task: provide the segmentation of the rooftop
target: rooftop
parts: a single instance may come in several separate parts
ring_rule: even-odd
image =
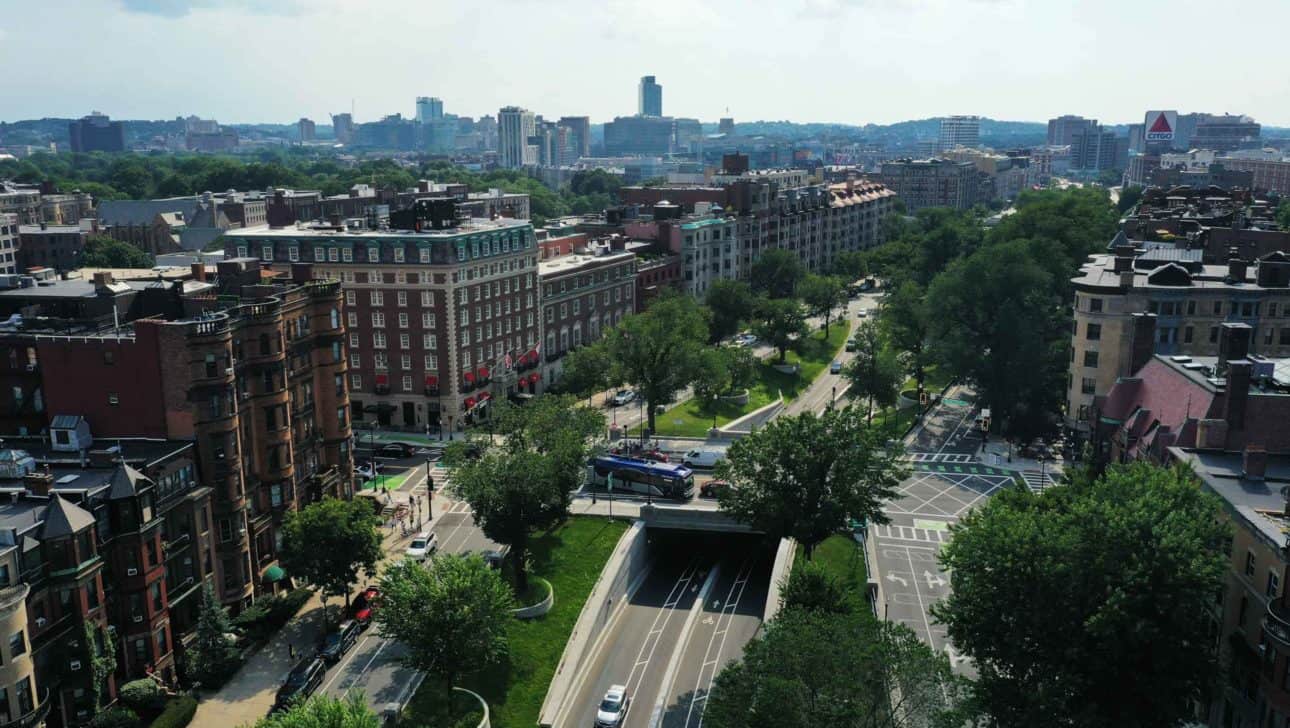
[[[249,237],[254,238],[275,237],[299,239],[304,238],[343,238],[380,240],[394,238],[417,240],[447,239],[467,234],[506,230],[531,226],[531,221],[509,218],[471,218],[457,227],[436,230],[432,229],[419,231],[386,229],[348,228],[339,230],[329,225],[300,225],[278,228],[263,226],[250,228],[230,230],[223,234],[225,238]]]
[[[539,276],[548,276],[571,272],[596,265],[621,262],[635,258],[635,253],[628,251],[609,251],[602,254],[571,254],[548,259],[539,262]]]
[[[1189,464],[1207,488],[1223,500],[1228,509],[1236,517],[1248,524],[1253,532],[1265,539],[1274,548],[1279,549],[1285,545],[1290,534],[1285,516],[1286,498],[1281,489],[1290,481],[1290,455],[1269,455],[1264,480],[1252,480],[1243,476],[1243,459],[1240,453],[1215,452],[1171,447],[1170,452],[1177,460]]]

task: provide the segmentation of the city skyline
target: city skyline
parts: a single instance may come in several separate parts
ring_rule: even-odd
[[[428,12],[421,6],[396,0],[376,10],[326,0],[310,3],[239,0],[125,0],[115,4],[62,1],[12,8],[0,30],[0,58],[13,68],[40,56],[41,75],[10,75],[0,85],[7,121],[51,116],[77,118],[95,108],[117,119],[165,119],[190,113],[228,123],[292,123],[303,116],[322,122],[354,105],[356,122],[396,113],[412,118],[417,95],[442,97],[445,112],[477,117],[514,104],[551,118],[588,114],[596,124],[636,113],[638,79],[653,74],[667,88],[667,114],[713,121],[728,114],[739,120],[783,120],[863,125],[959,114],[1036,123],[1068,112],[1115,123],[1136,123],[1149,108],[1249,114],[1268,126],[1290,126],[1290,80],[1276,74],[1219,74],[1212,59],[1226,50],[1255,69],[1276,67],[1276,28],[1290,21],[1290,7],[1266,1],[1254,12],[1265,21],[1245,29],[1244,36],[1215,38],[1206,57],[1164,53],[1127,64],[1121,51],[1127,37],[1102,30],[1111,16],[1117,28],[1142,27],[1161,38],[1194,33],[1186,14],[1157,1],[1128,7],[1099,2],[1073,10],[1019,0],[905,1],[884,7],[846,0],[814,0],[764,9],[750,22],[727,0],[693,3],[623,1],[613,9],[620,22],[607,29],[586,13],[561,14],[527,0],[509,0],[502,7],[516,22],[484,26],[470,8],[447,6]],[[75,52],[51,55],[43,45],[52,26],[75,38]],[[444,56],[466,59],[466,66],[434,63],[418,42],[432,31]],[[725,22],[738,41],[712,47],[709,32]],[[150,37],[148,44],[119,44],[128,37]],[[696,47],[705,47],[703,64],[692,63]],[[646,28],[650,33],[630,34],[620,28]],[[783,39],[815,38],[809,46]],[[832,77],[821,68],[850,71]],[[615,63],[587,63],[613,55]],[[555,39],[559,52],[542,49]]]

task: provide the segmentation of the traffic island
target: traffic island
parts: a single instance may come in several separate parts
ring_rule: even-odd
[[[554,605],[554,590],[549,581],[540,577],[532,577],[533,583],[539,587],[541,593],[545,596],[531,604],[517,608],[512,610],[512,614],[518,619],[533,619],[547,614]]]

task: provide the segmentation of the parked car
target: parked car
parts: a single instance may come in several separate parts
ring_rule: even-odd
[[[419,562],[424,561],[438,550],[438,543],[437,534],[429,532],[423,532],[415,536],[405,551],[405,556]]]
[[[856,351],[857,347],[857,341],[853,338],[849,338],[846,342],[845,347],[846,352],[852,352]]]
[[[631,390],[620,390],[614,394],[611,400],[613,406],[622,406],[635,401],[637,397],[636,391]]]
[[[372,463],[370,462],[361,464],[355,467],[354,473],[365,480],[371,480],[379,473],[380,467],[378,463]]]
[[[863,319],[868,317],[868,312],[862,309],[857,312],[857,318]]]
[[[355,645],[362,629],[358,622],[354,620],[346,620],[325,635],[318,654],[325,661],[331,664],[337,663],[346,652]]]
[[[736,336],[734,340],[739,346],[750,347],[757,345],[758,339],[754,334],[741,334]]]
[[[413,444],[404,442],[391,442],[383,445],[378,448],[376,452],[378,456],[394,458],[411,458],[416,452],[417,446]]]
[[[726,454],[724,450],[709,448],[697,448],[687,452],[684,456],[682,461],[687,467],[712,468],[719,462],[725,459]]]
[[[830,366],[830,374],[840,374],[842,370],[842,364],[839,360],[834,360]]]
[[[630,701],[626,687],[622,685],[613,685],[607,691],[597,711],[595,722],[596,728],[617,728],[621,726],[626,715]]]
[[[325,674],[326,665],[318,656],[302,659],[290,672],[277,692],[272,712],[277,712],[287,710],[294,704],[304,700],[314,693],[321,685]]]
[[[373,610],[380,594],[379,589],[374,586],[369,586],[353,599],[351,603],[351,614],[354,621],[358,623],[361,628],[365,629],[370,626],[373,615]]]
[[[699,493],[700,497],[707,498],[716,498],[719,493],[730,487],[730,482],[718,479],[714,479],[704,483],[700,486]]]
[[[489,568],[494,569],[500,569],[505,555],[500,551],[493,549],[483,549],[475,553],[482,559]],[[472,552],[467,552],[462,555],[468,555]]]

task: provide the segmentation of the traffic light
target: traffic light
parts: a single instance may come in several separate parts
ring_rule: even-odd
[[[929,393],[925,390],[920,390],[919,397],[919,401],[922,406],[927,406],[929,399]]]

